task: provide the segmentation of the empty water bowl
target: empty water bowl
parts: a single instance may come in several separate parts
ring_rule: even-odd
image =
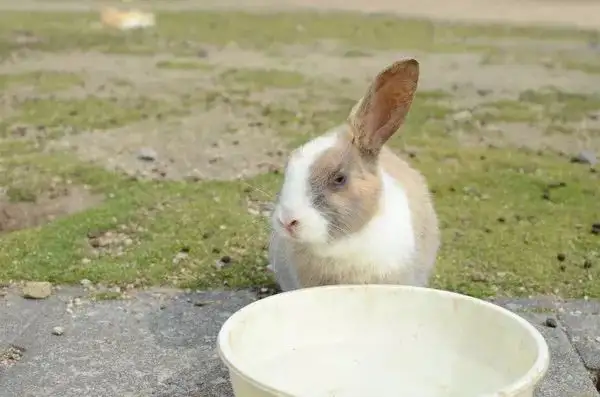
[[[549,362],[549,350],[543,336],[526,320],[494,304],[460,294],[432,289],[391,285],[340,285],[303,289],[280,294],[252,303],[232,315],[223,325],[218,338],[219,355],[229,370],[231,383],[236,397],[267,397],[276,396],[301,397],[531,397],[535,387],[546,373]]]

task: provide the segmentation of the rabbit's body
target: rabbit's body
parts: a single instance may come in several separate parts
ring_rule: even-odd
[[[396,64],[380,74],[365,98],[357,104],[349,119],[349,123],[307,143],[293,153],[286,169],[285,178],[273,216],[274,229],[269,248],[271,267],[282,290],[330,284],[388,283],[426,286],[433,269],[439,245],[438,222],[426,183],[422,175],[384,145],[403,120],[415,90],[418,65],[415,60]],[[414,77],[414,87],[407,78]]]

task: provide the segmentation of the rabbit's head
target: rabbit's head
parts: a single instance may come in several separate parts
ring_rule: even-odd
[[[353,107],[346,124],[310,141],[292,152],[286,167],[283,185],[278,197],[272,219],[273,227],[288,238],[301,244],[324,245],[342,239],[359,231],[378,213],[383,182],[379,156],[383,146],[402,124],[410,108],[418,84],[419,64],[414,58],[394,63],[377,75],[364,97]]]

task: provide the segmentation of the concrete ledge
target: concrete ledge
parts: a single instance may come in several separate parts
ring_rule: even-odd
[[[45,300],[26,300],[14,294],[0,298],[0,377],[0,389],[3,397],[29,397],[47,395],[67,397],[83,396],[96,397],[130,396],[177,397],[232,397],[227,374],[215,352],[216,336],[222,324],[233,312],[255,300],[256,296],[251,291],[186,293],[181,291],[159,290],[139,293],[132,300],[89,302],[83,289],[67,288]],[[536,397],[599,397],[583,361],[591,368],[597,368],[600,344],[594,338],[600,327],[599,303],[588,301],[559,301],[548,298],[531,299],[497,300],[498,304],[510,308],[534,324],[546,338],[552,351],[552,362],[547,376],[539,387]],[[17,347],[23,356],[16,359],[2,359],[2,353],[10,345]],[[558,320],[555,327],[546,326],[548,316]],[[61,327],[64,333],[60,336],[52,334],[55,327]]]

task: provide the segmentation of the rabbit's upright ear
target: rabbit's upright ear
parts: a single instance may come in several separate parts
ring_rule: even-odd
[[[365,154],[371,156],[377,156],[381,148],[385,143],[398,129],[403,123],[412,103],[417,88],[419,75],[419,62],[414,59],[406,59],[393,64],[378,74],[372,83],[364,97],[354,106],[348,120],[353,130],[354,138],[354,144]]]

